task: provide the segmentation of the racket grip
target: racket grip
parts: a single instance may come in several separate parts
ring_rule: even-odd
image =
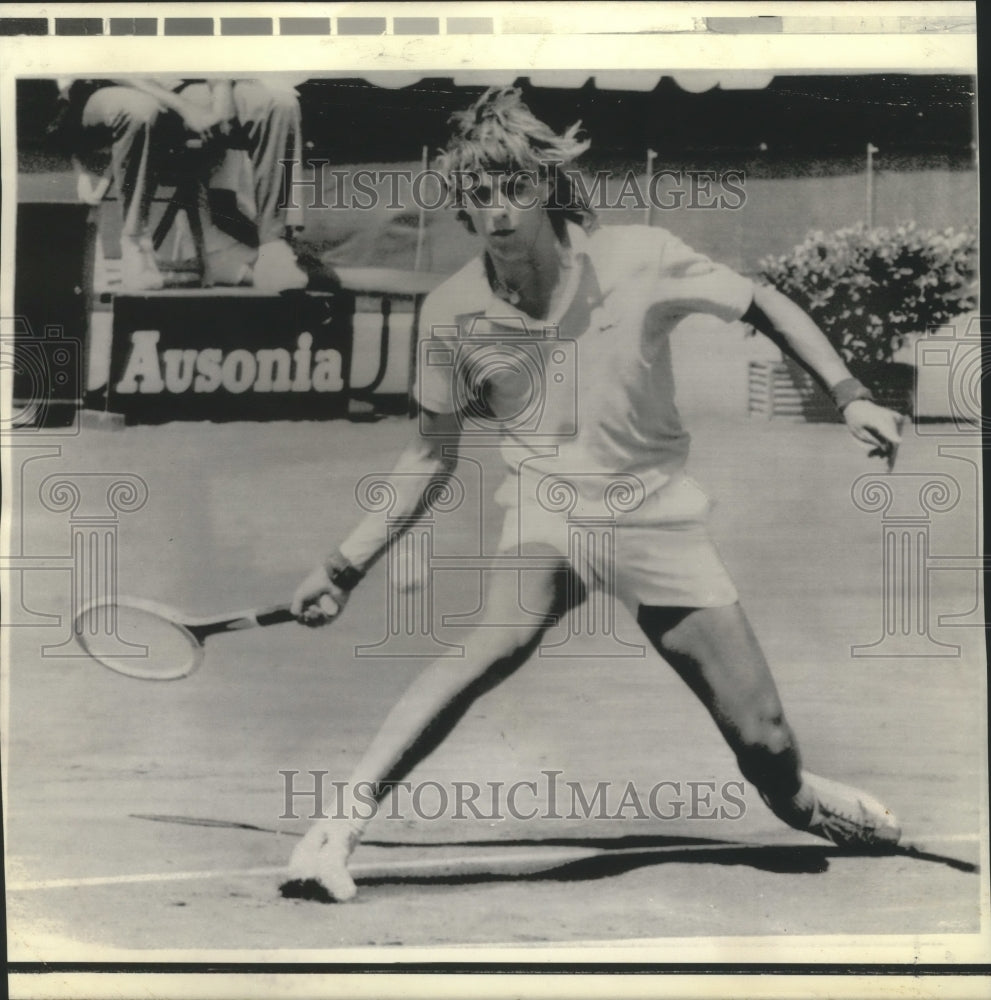
[[[289,605],[283,604],[262,610],[257,612],[255,617],[259,626],[266,626],[296,621],[295,616],[291,613]]]

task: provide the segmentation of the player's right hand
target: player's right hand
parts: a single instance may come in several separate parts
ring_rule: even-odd
[[[318,627],[332,622],[340,615],[348,601],[349,593],[331,582],[323,565],[319,565],[312,570],[297,587],[291,603],[291,611],[299,622],[310,627]]]

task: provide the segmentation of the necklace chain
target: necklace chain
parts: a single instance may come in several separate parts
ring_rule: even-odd
[[[522,301],[522,284],[512,285],[498,274],[490,259],[486,257],[487,268],[490,273],[490,278],[495,294],[515,307]],[[558,264],[561,271],[568,271],[574,266],[574,256],[570,247],[556,242]],[[536,269],[530,273],[535,273]]]

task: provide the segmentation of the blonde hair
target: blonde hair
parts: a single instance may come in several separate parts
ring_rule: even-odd
[[[556,168],[573,161],[592,145],[584,134],[579,120],[560,135],[536,117],[522,99],[521,89],[514,87],[491,87],[469,109],[452,114],[448,122],[453,126],[452,135],[439,159],[439,168],[450,180],[459,174],[480,174],[491,171],[532,172],[551,179],[553,192],[547,207],[553,218],[562,215],[588,228],[595,218],[591,208],[577,197],[569,176]],[[471,225],[462,207],[457,216]],[[452,192],[461,188],[454,182]]]

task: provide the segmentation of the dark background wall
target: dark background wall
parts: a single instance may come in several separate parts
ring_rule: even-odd
[[[680,159],[696,154],[750,157],[770,171],[804,160],[831,160],[859,155],[868,140],[882,148],[881,156],[919,158],[949,166],[969,164],[974,133],[975,80],[966,76],[893,74],[849,76],[778,76],[765,89],[686,92],[667,76],[650,92],[598,90],[591,80],[579,89],[533,87],[525,77],[518,80],[534,112],[560,129],[580,118],[595,141],[589,158],[617,162],[629,157],[638,163],[646,146]],[[444,144],[449,114],[468,105],[484,88],[455,86],[450,79],[434,78],[397,90],[380,88],[359,79],[310,80],[299,87],[307,138],[313,143],[313,154],[339,161],[398,161],[417,158],[424,143],[433,149]],[[21,80],[18,87],[18,133],[21,150],[42,152],[44,127],[54,114],[56,93],[53,80]],[[768,144],[766,155],[756,156],[761,142]]]
[[[670,228],[689,243],[740,270],[755,272],[763,255],[787,251],[811,229],[833,229],[863,221],[866,213],[865,150],[869,141],[879,148],[874,160],[875,222],[883,226],[911,220],[931,229],[976,221],[978,197],[974,123],[975,79],[956,75],[862,74],[778,76],[765,89],[688,92],[666,76],[650,92],[599,90],[592,80],[577,88],[534,87],[526,77],[517,80],[535,113],[559,130],[581,119],[594,144],[580,162],[583,169],[644,173],[647,148],[657,151],[656,169],[736,170],[746,174],[746,204],[738,211],[704,211],[680,208],[655,213],[654,224]],[[456,86],[451,79],[432,78],[399,90],[379,87],[358,78],[309,79],[299,87],[308,159],[329,159],[331,168],[383,165],[417,168],[424,144],[432,154],[445,143],[450,113],[467,107],[484,86]],[[329,263],[412,268],[418,216],[412,205],[403,211],[308,211],[301,238]],[[19,200],[71,200],[75,196],[69,164],[45,143],[45,128],[55,112],[57,93],[53,80],[18,81]],[[427,212],[423,267],[446,273],[461,265],[477,248],[448,210]],[[601,212],[603,224],[642,222],[645,214],[632,206]],[[106,251],[112,256],[117,213],[103,211]]]

